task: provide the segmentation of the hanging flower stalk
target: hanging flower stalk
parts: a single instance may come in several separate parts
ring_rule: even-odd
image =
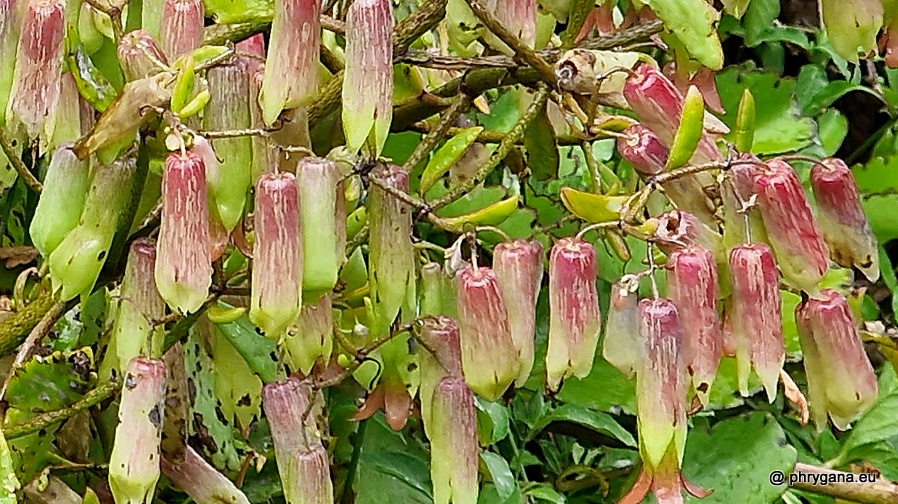
[[[373,156],[379,156],[388,135],[392,117],[393,69],[392,33],[394,22],[390,0],[360,0],[352,3],[349,8],[346,21],[346,64],[342,92],[343,113],[342,117],[347,149],[357,153],[370,138],[366,152]]]
[[[271,34],[259,99],[264,123],[271,126],[283,110],[295,108],[307,104],[317,93],[319,77],[319,48],[321,35],[320,18],[321,2],[298,0],[275,0]]]
[[[878,249],[877,242],[862,208],[857,186],[851,172],[845,163],[839,159],[828,158],[815,165],[811,170],[811,183],[818,206],[818,219],[825,241],[829,247],[830,255],[834,262],[846,268],[857,267],[872,283],[879,279]]]
[[[433,482],[433,490],[434,504],[463,503],[475,503],[478,498],[478,483],[477,479],[479,462],[476,417],[473,394],[463,380],[456,376],[446,376],[439,381],[433,391],[431,414],[431,478]]]
[[[686,395],[688,383],[682,349],[684,335],[682,323],[675,304],[670,299],[656,298],[639,301],[639,332],[644,342],[643,355],[636,374],[637,416],[640,452],[643,463],[642,471],[635,485],[620,502],[639,503],[650,488],[659,504],[674,504],[683,502],[681,493],[684,488],[693,496],[702,497],[709,494],[684,479],[680,470],[684,453],[687,431],[686,408]]]
[[[202,0],[164,0],[161,17],[160,34],[160,45],[164,53],[170,61],[174,61],[180,57],[193,51],[202,45],[204,25],[204,8]]]
[[[520,365],[512,336],[506,304],[501,292],[497,276],[491,268],[474,266],[458,273],[458,318],[463,372],[467,383],[473,391],[490,401],[497,400],[520,374]]]
[[[220,161],[218,167],[218,180],[209,187],[223,225],[228,234],[234,229],[243,216],[248,191],[252,184],[252,140],[246,136],[229,138],[218,138],[211,141],[215,154]],[[211,95],[209,103],[205,110],[204,125],[207,130],[247,129],[251,127],[250,102],[250,85],[245,66],[238,61],[215,66],[207,71],[208,84]]]
[[[411,241],[412,227],[411,209],[403,202],[376,184],[371,184],[367,203],[369,230],[369,280],[371,297],[375,318],[372,326],[375,334],[384,334],[404,306],[409,311],[415,304],[415,283],[416,255]],[[380,165],[373,170],[371,175],[384,184],[403,192],[408,192],[408,174],[397,165]]]
[[[796,287],[812,294],[817,293],[817,285],[828,270],[829,256],[822,234],[812,213],[803,188],[794,170],[784,161],[776,159],[767,162],[761,169],[753,184],[758,197],[758,207],[763,220],[769,242],[776,256],[778,265],[785,279]]]
[[[123,73],[127,81],[133,81],[148,77],[162,71],[160,64],[168,66],[168,59],[153,37],[146,30],[138,29],[124,35],[118,45],[117,54]]]
[[[436,387],[441,379],[448,376],[463,377],[459,331],[456,321],[449,317],[439,316],[425,318],[420,334],[421,341],[426,348],[420,351],[419,367],[420,371],[420,380],[419,393],[421,405],[421,413],[426,435],[430,438],[435,435],[432,429],[431,409],[433,395]]]
[[[160,355],[162,350],[161,329],[154,326],[154,321],[162,318],[165,314],[165,303],[159,295],[154,278],[156,251],[155,243],[150,240],[141,238],[132,242],[126,265],[125,273],[120,289],[120,298],[112,335],[120,369],[124,374],[124,368],[131,359],[140,355],[149,356]]]
[[[506,305],[513,342],[518,354],[520,369],[516,382],[517,387],[523,386],[529,376],[533,366],[536,317],[536,306],[543,274],[542,247],[538,241],[518,240],[497,244],[493,253],[493,269],[498,279],[503,298]]]
[[[278,339],[299,314],[302,301],[302,249],[298,195],[295,177],[289,173],[270,173],[262,176],[256,185],[255,236],[253,256],[251,303],[249,317],[269,338]]]
[[[162,361],[143,357],[135,357],[128,364],[124,378],[119,408],[118,419],[109,466],[109,486],[117,503],[144,504],[152,502],[156,484],[160,475],[160,448],[165,389],[165,367]]]
[[[71,145],[60,145],[52,154],[43,184],[43,188],[29,229],[32,242],[44,258],[48,257],[58,246],[67,234],[77,226],[81,216],[90,181],[88,161],[79,161],[71,150]]]
[[[598,296],[595,284],[597,273],[595,250],[592,245],[578,238],[563,238],[552,247],[549,266],[549,301],[550,317],[546,365],[548,390],[557,391],[562,380],[570,376],[585,378],[591,370],[601,327],[601,319]]]
[[[727,319],[730,333],[734,341],[739,388],[743,396],[748,395],[748,381],[752,368],[757,373],[771,403],[775,399],[778,380],[785,356],[782,329],[781,306],[777,268],[769,247],[763,244],[753,243],[734,247],[730,253],[729,265],[730,281],[733,291]]]
[[[27,7],[22,21],[11,91],[9,97],[22,98],[9,100],[9,116],[22,124],[28,137],[32,139],[38,138],[42,134],[52,134],[53,118],[59,99],[62,71],[63,44],[65,33],[65,4],[60,0],[32,0],[27,3]]]
[[[333,344],[333,328],[334,312],[330,293],[320,297],[315,304],[306,304],[302,306],[299,317],[289,328],[288,334],[283,343],[288,361],[296,369],[307,375],[318,361],[325,364],[330,360]]]
[[[68,300],[83,294],[89,294],[95,284],[106,259],[114,236],[119,226],[119,219],[129,201],[133,177],[136,167],[136,159],[128,157],[115,162],[109,166],[95,166],[90,186],[85,197],[84,207],[77,226],[62,240],[49,257],[49,265],[54,291],[61,291],[61,299]]]
[[[155,271],[156,284],[160,294],[169,306],[183,313],[196,312],[206,300],[211,284],[212,270],[210,256],[209,212],[207,204],[206,171],[202,158],[194,151],[170,153],[165,162],[162,184],[162,210]]]
[[[796,316],[808,385],[809,405],[813,420],[819,431],[826,427],[827,415],[838,429],[847,431],[851,422],[872,406],[876,399],[878,391],[876,376],[865,352],[856,321],[845,297],[836,291],[825,288],[820,299],[806,298],[796,307]]]
[[[711,253],[706,249],[697,245],[691,245],[675,251],[668,257],[667,268],[668,294],[677,307],[684,334],[682,345],[684,362],[692,378],[692,384],[698,398],[703,404],[708,405],[708,397],[722,354],[722,332],[717,311],[718,285],[717,267]]]
[[[299,161],[296,176],[299,188],[300,213],[302,221],[301,225],[304,255],[303,260],[303,288],[313,299],[332,289],[336,285],[338,273],[343,259],[343,252],[338,250],[337,227],[337,196],[341,175],[334,161],[322,158],[306,157]]]
[[[179,464],[175,464],[166,458],[162,458],[161,467],[162,473],[174,484],[198,503],[226,502],[230,504],[249,504],[250,502],[244,493],[234,485],[234,483],[201,457],[193,448],[188,446],[184,461]]]
[[[288,504],[332,504],[334,500],[329,461],[316,424],[316,416],[311,404],[311,387],[301,382],[298,378],[294,377],[265,385],[262,392],[262,405],[268,421],[285,499]]]
[[[612,284],[609,311],[605,328],[603,343],[603,356],[609,363],[627,376],[632,377],[641,364],[643,341],[639,331],[638,296],[636,292],[639,280],[630,274]]]
[[[645,179],[663,173],[668,157],[669,151],[656,134],[644,126],[637,124],[627,128],[623,133],[627,137],[617,142],[618,151],[623,159],[632,165],[637,172]],[[713,207],[705,195],[703,185],[710,185],[713,181],[705,174],[694,174],[675,179],[662,184],[664,192],[677,208],[691,213],[708,225],[714,225]]]

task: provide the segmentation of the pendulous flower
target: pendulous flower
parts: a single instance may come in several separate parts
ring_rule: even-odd
[[[515,384],[519,387],[523,386],[529,376],[533,366],[536,317],[536,306],[543,275],[543,265],[542,260],[543,252],[541,244],[535,240],[518,240],[500,243],[493,250],[493,270],[496,274],[506,307],[513,341],[518,355],[521,370]]]
[[[204,6],[202,0],[164,0],[161,16],[160,33],[159,37],[161,49],[170,61],[174,61],[180,57],[193,51],[202,45],[204,25]]]
[[[299,189],[300,214],[302,222],[301,227],[304,253],[303,262],[303,289],[314,298],[332,289],[336,285],[338,273],[343,259],[343,252],[338,250],[337,229],[338,193],[341,174],[335,162],[325,158],[305,157],[300,160],[297,166],[296,177]]]
[[[431,478],[433,482],[433,490],[434,504],[465,503],[476,503],[478,498],[478,478],[479,450],[477,436],[476,414],[473,394],[462,378],[454,376],[448,376],[441,379],[434,388],[431,411]]]

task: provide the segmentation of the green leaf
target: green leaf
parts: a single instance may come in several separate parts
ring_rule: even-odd
[[[645,0],[645,2],[664,23],[665,27],[674,33],[677,37],[686,47],[691,56],[705,66],[715,70],[723,67],[723,53],[715,25],[719,18],[719,14],[704,0]]]
[[[754,0],[749,5],[743,20],[745,44],[750,47],[756,46],[760,43],[761,35],[772,26],[774,25],[773,21],[779,16],[780,10],[780,4],[779,0]]]
[[[881,195],[877,196],[871,196],[862,200],[862,206],[873,231],[880,243],[885,243],[893,239],[898,238],[898,219],[894,218],[895,209],[898,208],[898,195]]]
[[[420,194],[424,194],[441,178],[447,173],[452,166],[464,155],[467,150],[474,142],[479,134],[483,131],[483,127],[473,127],[462,130],[444,143],[442,147],[433,154],[430,159],[420,178],[420,182],[417,190]]]
[[[553,504],[567,504],[567,499],[551,487],[544,485],[536,485],[526,490],[525,494],[535,499],[540,502],[547,502]]]
[[[814,125],[812,120],[799,117],[799,111],[792,99],[797,85],[793,79],[781,79],[774,73],[749,72],[736,69],[731,69],[717,74],[717,86],[723,106],[727,110],[727,114],[721,118],[731,129],[735,130],[738,105],[744,89],[750,89],[756,99],[755,130],[753,146],[753,154],[774,154],[798,150],[810,144],[814,136]],[[727,138],[733,137],[733,132]]]
[[[541,111],[525,130],[523,141],[527,154],[527,164],[532,174],[537,180],[544,181],[549,180],[557,176],[560,162],[560,157],[553,127],[549,121],[546,112],[545,104]],[[588,2],[591,9],[593,2]]]
[[[57,352],[45,357],[35,357],[16,371],[9,383],[5,398],[11,408],[34,413],[41,413],[60,409],[71,405],[83,396],[90,384],[90,372],[92,365],[92,352],[88,348],[65,353]]]
[[[273,16],[274,4],[273,0],[204,0],[205,12],[207,16],[210,14],[217,23],[237,23],[241,22],[270,20]]]
[[[751,496],[751,502],[774,502],[788,487],[770,485],[769,477],[772,471],[779,470],[786,474],[790,472],[797,460],[797,452],[787,441],[782,429],[772,416],[762,412],[755,412],[749,415],[733,418],[720,422],[709,428],[693,428],[688,435],[683,464],[683,474],[685,478],[705,489],[714,491],[711,495],[702,500],[689,498],[688,502],[707,504],[746,502],[746,496]]]
[[[475,403],[478,410],[477,416],[478,430],[483,445],[490,445],[502,440],[508,435],[510,422],[508,409],[500,404],[495,402],[486,401],[479,397],[475,397]]]
[[[268,383],[277,380],[277,361],[272,357],[276,355],[277,346],[275,342],[257,333],[255,327],[249,320],[247,316],[243,315],[235,321],[216,325],[219,331],[243,358],[251,370],[260,376],[263,382]],[[230,306],[220,302],[224,308]]]
[[[487,483],[482,486],[478,499],[478,504],[521,504],[522,497],[520,491],[517,486],[515,486],[511,495],[506,498],[500,498],[496,485],[491,483]]]
[[[635,387],[633,382],[599,355],[596,356],[592,371],[585,379],[579,379],[573,378],[566,380],[557,396],[560,401],[587,407],[595,410],[614,413],[622,411],[627,414],[635,414]]]
[[[17,504],[16,492],[21,486],[19,481],[16,476],[15,467],[9,447],[0,430],[0,504]]]
[[[364,439],[359,458],[358,472],[354,486],[357,504],[385,504],[406,503],[432,504],[431,485],[429,474],[427,452],[413,439],[391,430],[386,424],[381,412],[367,421]]]
[[[571,422],[585,427],[618,440],[630,447],[637,447],[636,441],[630,432],[623,428],[612,416],[602,412],[596,411],[584,406],[576,404],[564,404],[550,413],[543,416],[533,429],[529,435],[531,439],[543,429],[553,422]]]
[[[486,465],[497,491],[498,495],[501,500],[505,500],[512,495],[516,488],[516,482],[512,473],[506,460],[494,452],[484,451],[479,455]]]

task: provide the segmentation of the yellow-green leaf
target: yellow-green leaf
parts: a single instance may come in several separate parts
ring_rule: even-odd
[[[750,152],[753,144],[755,125],[755,102],[752,94],[749,89],[745,89],[742,97],[740,101],[736,119],[736,124],[734,136],[734,145],[739,152]]]
[[[702,95],[696,86],[690,86],[686,95],[679,123],[665,168],[668,170],[680,167],[687,163],[692,156],[702,136],[705,110]]]
[[[716,28],[716,24],[720,15],[706,0],[643,0],[663,22],[665,27],[674,34],[686,47],[690,55],[705,66],[715,70],[721,69],[723,65],[723,52]]]
[[[447,226],[455,231],[461,232],[465,225],[485,225],[494,226],[502,223],[517,209],[520,198],[519,196],[513,196],[492,204],[473,212],[454,217],[444,219],[443,221]]]
[[[620,217],[620,210],[630,196],[611,196],[579,191],[569,187],[563,187],[560,193],[564,206],[572,213],[579,218],[593,223],[617,221]]]
[[[422,174],[419,186],[419,194],[425,194],[452,166],[457,161],[461,158],[469,147],[473,144],[477,137],[483,130],[480,126],[465,129],[460,132],[447,141],[431,158]]]

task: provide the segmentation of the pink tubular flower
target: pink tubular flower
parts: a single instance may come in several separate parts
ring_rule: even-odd
[[[336,213],[338,200],[337,196],[341,175],[335,163],[329,159],[312,157],[305,157],[299,161],[297,168],[297,181],[299,185],[304,256],[303,273],[303,289],[316,295],[329,291],[335,286],[343,256],[342,252],[338,258]]]
[[[117,54],[123,73],[127,81],[133,81],[148,77],[162,71],[157,62],[168,65],[168,60],[164,53],[150,34],[144,30],[138,29],[124,35],[118,45]]]
[[[426,317],[420,335],[422,341],[427,348],[421,351],[419,360],[420,378],[419,394],[421,405],[421,414],[426,434],[430,439],[433,434],[431,423],[431,409],[434,390],[441,379],[447,376],[463,377],[458,325],[454,319],[444,316]]]
[[[635,124],[625,129],[622,134],[627,136],[617,142],[617,148],[622,158],[633,166],[636,171],[645,176],[657,175],[663,171],[669,154],[668,149],[652,131],[640,124]]]
[[[473,391],[491,401],[498,399],[519,375],[520,367],[512,335],[506,306],[495,271],[487,267],[467,268],[458,274],[458,303],[460,338],[463,371],[466,381]]]
[[[767,243],[767,235],[762,218],[757,208],[749,208],[755,193],[755,181],[760,174],[760,167],[764,164],[756,157],[749,154],[742,154],[737,161],[751,161],[755,163],[734,163],[720,186],[721,198],[723,205],[725,219],[723,232],[725,245],[729,247],[742,243],[751,242],[762,242]]]
[[[156,484],[160,475],[160,449],[165,391],[165,367],[163,361],[136,356],[127,364],[127,371],[124,377],[114,442],[109,465],[109,486],[117,502],[152,502]]]
[[[639,333],[638,312],[638,296],[635,291],[638,281],[632,276],[626,276],[620,280],[614,283],[611,288],[611,296],[603,342],[603,357],[616,368],[631,378],[641,364],[643,341]]]
[[[740,392],[747,396],[749,374],[753,368],[761,380],[770,402],[775,399],[778,380],[785,356],[782,329],[781,306],[777,269],[770,248],[763,244],[753,243],[734,247],[731,251],[729,260],[730,280],[732,288],[731,311],[726,316],[734,342]]]
[[[242,491],[236,487],[232,481],[222,474],[213,466],[205,460],[191,447],[187,446],[184,460],[179,465],[163,457],[161,465],[162,473],[196,502],[226,502],[234,504],[246,504],[250,502]]]
[[[763,220],[769,242],[777,258],[777,262],[784,277],[793,285],[812,294],[817,293],[817,285],[826,273],[828,268],[829,256],[822,234],[812,213],[803,188],[794,170],[784,161],[775,159],[767,162],[761,169],[753,185],[758,197],[758,208]]]
[[[271,126],[283,110],[294,108],[305,104],[317,93],[319,68],[319,48],[321,35],[320,18],[321,3],[316,1],[300,0],[275,0],[274,11],[267,59],[259,99],[264,123]]]
[[[830,255],[834,262],[844,267],[858,267],[871,282],[878,281],[879,273],[877,242],[862,208],[857,186],[850,170],[843,161],[831,157],[815,165],[811,170],[811,183],[818,206],[818,220],[825,241],[829,247]]]
[[[391,2],[387,0],[359,0],[351,3],[346,20],[346,65],[342,91],[343,111],[343,126],[346,139],[346,147],[353,152],[358,152],[370,136],[373,140],[371,156],[379,156],[388,135],[392,117],[393,74],[392,33],[394,23]]]
[[[582,378],[588,375],[591,370],[601,329],[601,318],[598,296],[595,284],[597,273],[595,249],[592,245],[578,238],[563,238],[552,247],[549,266],[549,297],[550,321],[546,362],[547,386],[550,391],[557,391],[562,380],[570,376]]]
[[[432,412],[431,447],[432,459],[431,464],[434,504],[465,503],[476,503],[478,498],[478,467],[479,461],[476,416],[473,393],[460,377],[446,376],[439,381],[433,391]]]
[[[522,386],[529,376],[533,366],[536,313],[536,305],[543,274],[542,245],[536,240],[528,241],[519,239],[511,242],[504,242],[497,245],[493,253],[493,269],[497,276],[508,313],[512,337],[519,357],[520,373],[516,381],[518,387]]]
[[[182,56],[202,46],[204,24],[204,8],[202,0],[164,0],[161,22],[160,35],[160,45],[164,53],[171,62]]]
[[[210,253],[209,215],[207,201],[205,166],[201,157],[193,151],[171,153],[166,159],[162,183],[162,210],[155,271],[156,284],[162,297],[170,307],[184,313],[194,312],[200,308],[208,295],[212,274]]]
[[[671,210],[663,213],[656,218],[658,223],[654,236],[660,248],[669,255],[679,247],[690,245],[698,245],[710,251],[718,263],[725,263],[727,259],[726,251],[723,245],[722,236],[690,213],[678,210]]]
[[[47,126],[46,121],[51,121],[59,99],[61,82],[65,29],[65,4],[60,0],[33,0],[28,3],[22,23],[10,96],[9,111],[24,127],[29,138],[35,139],[50,126],[52,131],[52,122]]]
[[[877,396],[878,388],[875,374],[865,352],[855,319],[845,297],[836,291],[825,288],[821,294],[821,299],[806,298],[796,308],[796,318],[808,382],[809,404],[814,422],[821,431],[826,426],[827,414],[839,430],[846,430],[851,422],[872,406]]]
[[[253,252],[252,284],[250,318],[270,338],[278,339],[288,326],[299,315],[302,299],[302,246],[300,232],[298,193],[295,177],[289,173],[271,173],[261,176],[257,184],[254,223],[255,229],[255,240]]]
[[[717,312],[718,280],[717,267],[711,253],[706,249],[698,245],[691,245],[675,251],[668,257],[667,268],[668,294],[677,307],[684,331],[683,349],[685,365],[692,377],[692,383],[698,397],[705,405],[708,401],[708,394],[715,377],[722,353],[722,334]]]
[[[677,130],[684,103],[684,97],[672,82],[652,65],[644,64],[636,68],[634,74],[627,79],[623,92],[626,99],[641,123],[654,133],[668,146],[672,144]],[[705,131],[694,154],[690,160],[691,164],[699,164],[722,160],[722,156],[710,135]]]

